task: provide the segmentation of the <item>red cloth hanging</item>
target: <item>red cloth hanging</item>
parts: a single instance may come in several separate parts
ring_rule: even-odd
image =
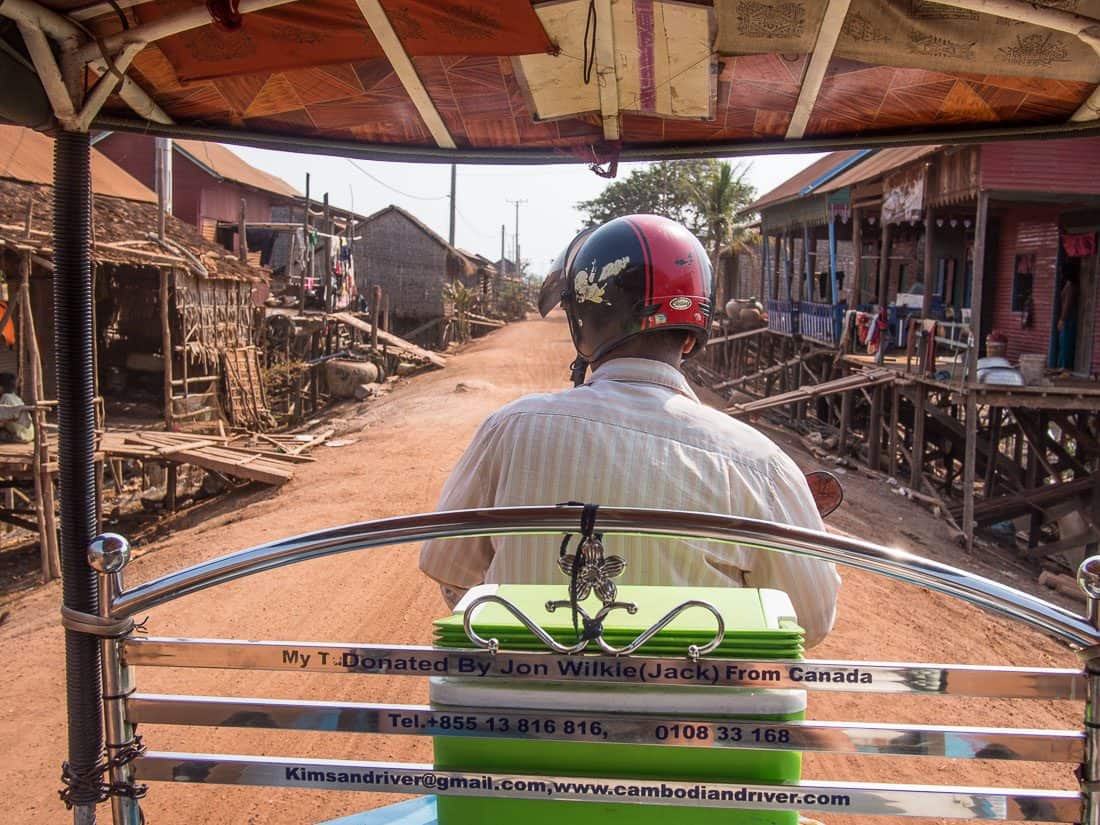
[[[1064,233],[1062,236],[1062,245],[1066,255],[1070,257],[1087,257],[1096,253],[1096,233],[1090,232],[1088,233]]]

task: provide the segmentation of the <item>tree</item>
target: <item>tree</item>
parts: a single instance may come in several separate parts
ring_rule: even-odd
[[[702,180],[692,182],[694,197],[706,233],[702,240],[709,248],[713,268],[717,270],[719,256],[722,250],[747,232],[747,225],[745,221],[737,222],[737,216],[754,198],[755,188],[744,179],[749,167],[741,162],[735,166],[727,162],[720,162],[713,165]]]
[[[705,180],[713,161],[673,161],[655,163],[644,168],[632,170],[627,177],[612,181],[597,198],[578,203],[577,208],[586,214],[586,226],[599,225],[622,215],[635,214],[655,214],[664,216],[686,225],[698,234],[701,229],[693,184]]]
[[[586,226],[597,225],[623,215],[645,213],[663,215],[686,226],[706,245],[715,265],[720,251],[736,239],[747,224],[737,221],[737,214],[753,200],[755,191],[745,178],[749,168],[748,164],[711,160],[659,162],[631,172],[627,177],[610,183],[597,198],[578,203],[577,208],[586,214]]]

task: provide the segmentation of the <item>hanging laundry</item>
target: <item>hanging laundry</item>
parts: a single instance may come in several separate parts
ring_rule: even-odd
[[[1087,257],[1096,253],[1096,233],[1091,232],[1087,233],[1064,233],[1062,236],[1062,242],[1063,248],[1067,256],[1072,257]]]

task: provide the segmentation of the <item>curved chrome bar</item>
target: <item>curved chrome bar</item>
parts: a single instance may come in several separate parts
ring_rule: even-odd
[[[1076,645],[1086,647],[1100,643],[1100,633],[1086,618],[1028,594],[971,573],[899,550],[841,536],[745,518],[682,511],[600,507],[599,530],[606,535],[633,535],[707,539],[767,550],[777,550],[839,563],[948,594],[1017,620]],[[246,549],[187,568],[126,590],[111,601],[111,618],[134,615],[184,595],[273,568],[348,551],[441,538],[467,536],[557,534],[577,531],[582,508],[541,506],[454,511],[392,518],[334,528]]]
[[[485,639],[474,630],[473,625],[476,608],[484,604],[495,603],[505,608],[531,632],[541,643],[554,652],[567,655],[580,652],[587,646],[588,640],[584,639],[571,646],[562,645],[554,639],[513,603],[496,595],[485,595],[471,602],[465,610],[463,624],[465,634],[474,644],[495,654],[499,651],[499,642],[496,638]]]
[[[687,600],[669,611],[653,625],[624,647],[616,648],[609,645],[600,637],[597,641],[601,649],[610,655],[625,656],[633,653],[681,614],[692,607],[698,607],[707,610],[716,618],[717,626],[714,637],[704,645],[690,644],[686,650],[690,658],[694,660],[715,650],[724,639],[725,627],[724,620],[718,609],[708,602],[700,600]]]

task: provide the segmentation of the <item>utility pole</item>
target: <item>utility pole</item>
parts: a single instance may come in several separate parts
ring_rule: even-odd
[[[507,199],[507,202],[514,204],[515,208],[515,235],[514,239],[515,261],[515,273],[518,277],[520,273],[519,250],[520,250],[519,237],[519,209],[521,204],[527,203],[527,199],[519,199],[515,200]]]
[[[327,312],[331,311],[330,305],[332,273],[331,246],[330,242],[332,233],[331,214],[329,200],[329,193],[325,192],[323,196],[322,231],[323,254],[322,259],[322,275],[320,285],[320,295],[323,311]]]
[[[505,237],[506,229],[505,224],[502,224],[501,229],[501,254],[500,252],[501,267],[503,270],[506,251],[506,242]]]
[[[303,268],[300,276],[299,289],[299,313],[304,315],[305,309],[306,283],[307,273],[311,270],[312,256],[312,248],[310,242],[310,174],[306,172],[305,191],[305,204],[303,214],[304,248]]]
[[[155,138],[155,182],[158,199],[158,238],[163,240],[165,236],[166,215],[172,213],[172,138]]]
[[[450,181],[450,208],[449,231],[448,241],[451,246],[455,245],[456,200],[456,164],[451,164]]]

